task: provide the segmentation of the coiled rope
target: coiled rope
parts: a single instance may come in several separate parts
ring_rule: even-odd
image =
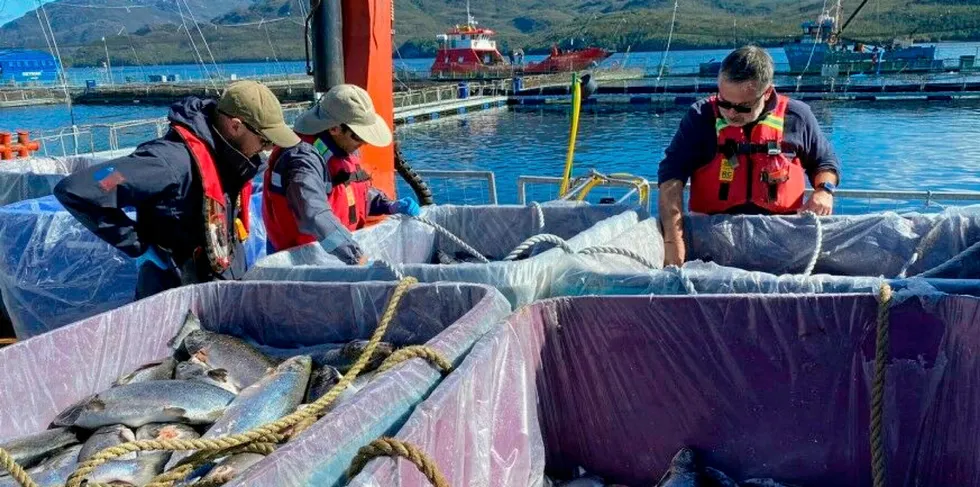
[[[243,433],[204,439],[184,440],[141,440],[107,448],[82,464],[78,468],[69,478],[67,483],[67,487],[81,487],[84,478],[96,468],[110,460],[131,452],[159,450],[168,451],[184,451],[199,450],[198,455],[207,455],[211,453],[221,453],[249,443],[264,442],[271,438],[281,439],[281,431],[288,429],[328,408],[363,370],[373,356],[374,352],[394,318],[397,307],[407,290],[418,281],[414,278],[409,276],[399,282],[393,292],[386,309],[374,333],[360,356],[347,374],[326,394],[306,408],[293,413],[275,421]],[[185,459],[185,465],[195,457]]]
[[[374,441],[360,449],[351,464],[347,472],[348,481],[352,479],[373,459],[379,457],[401,457],[411,461],[428,480],[436,487],[451,487],[448,482],[432,459],[427,456],[421,449],[409,443],[392,438],[385,437]]]

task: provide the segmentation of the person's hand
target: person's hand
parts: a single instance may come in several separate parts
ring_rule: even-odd
[[[367,255],[362,255],[358,260],[357,264],[362,266],[368,264],[369,260]]]
[[[825,190],[819,189],[814,191],[809,199],[804,205],[800,212],[811,211],[819,216],[826,216],[831,215],[833,210],[834,198],[832,194]]]
[[[404,198],[393,202],[393,208],[396,213],[405,214],[414,217],[421,215],[421,208],[415,200],[410,198]]]
[[[164,259],[158,252],[155,246],[151,245],[143,254],[136,258],[137,268],[142,267],[144,263],[149,262],[153,264],[161,270],[167,270],[170,266],[164,263]]]
[[[673,241],[665,241],[665,256],[664,267],[672,265],[680,267],[684,264],[686,256],[686,248],[683,240],[677,240]]]

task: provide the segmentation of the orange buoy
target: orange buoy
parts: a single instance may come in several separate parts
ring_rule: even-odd
[[[9,160],[14,158],[14,154],[21,158],[25,158],[30,156],[31,152],[37,152],[40,148],[40,143],[37,141],[31,141],[29,135],[29,131],[17,130],[17,142],[13,143],[12,134],[8,132],[0,132],[0,160]]]
[[[39,150],[40,146],[39,142],[30,140],[29,131],[19,130],[17,131],[18,137],[18,144],[12,148],[18,152],[19,157],[24,158],[29,157],[31,152],[35,152]]]

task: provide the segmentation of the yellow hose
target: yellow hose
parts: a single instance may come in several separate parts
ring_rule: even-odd
[[[581,104],[581,98],[580,81],[576,75],[573,75],[572,90],[572,116],[569,140],[563,177],[560,188],[559,194],[559,198],[563,197],[568,191],[572,172],[574,153],[578,129],[579,116]]]

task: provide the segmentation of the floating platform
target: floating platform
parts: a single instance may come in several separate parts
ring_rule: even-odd
[[[464,115],[471,112],[494,108],[507,107],[510,97],[503,95],[496,96],[481,96],[469,98],[432,102],[420,105],[396,108],[394,115],[394,123],[398,125],[436,119],[446,116]]]

